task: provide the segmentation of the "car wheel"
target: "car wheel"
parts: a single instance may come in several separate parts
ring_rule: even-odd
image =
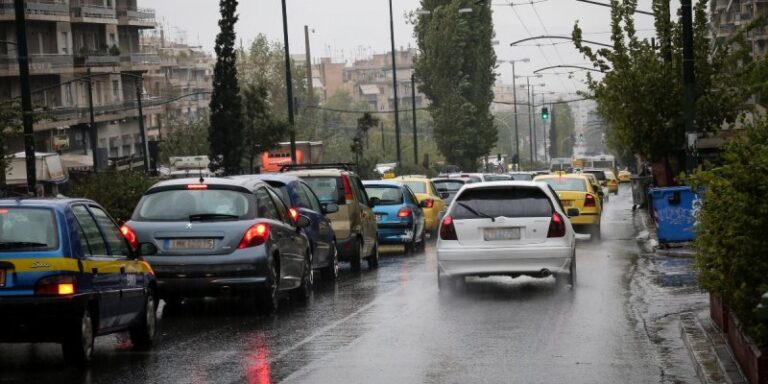
[[[295,289],[293,293],[293,297],[299,301],[304,302],[308,300],[311,295],[313,289],[314,281],[314,271],[312,268],[313,257],[313,253],[309,250],[307,250],[308,254],[308,261],[305,261],[304,274],[303,272],[302,282],[299,288]]]
[[[258,296],[260,308],[263,313],[271,313],[276,311],[279,306],[279,260],[274,259],[270,262],[269,273],[266,286]]]
[[[598,224],[591,227],[591,240],[596,241],[600,240],[601,238],[601,224],[598,223]]]
[[[420,251],[420,252],[425,250],[426,246],[426,232],[424,229],[420,238],[420,242],[417,245],[417,250]]]
[[[72,324],[71,330],[71,334],[66,337],[62,344],[62,350],[65,361],[79,367],[84,367],[91,361],[94,347],[94,324],[91,315],[91,311],[86,308],[77,323]]]
[[[338,278],[339,272],[339,268],[338,253],[335,242],[332,244],[331,255],[331,259],[328,265],[321,270],[322,275],[324,280],[334,281]]]
[[[575,288],[576,283],[577,279],[576,268],[576,260],[575,253],[570,264],[569,276],[568,280],[570,285],[571,285],[572,289]]]
[[[405,252],[405,254],[409,256],[413,256],[416,252],[418,248],[418,247],[415,228],[413,231],[413,237],[411,241],[412,242],[406,243],[404,244]]]
[[[157,306],[154,292],[149,289],[145,302],[145,307],[143,315],[139,323],[129,330],[130,338],[135,348],[143,350],[149,349],[153,344],[156,338],[157,320]]]
[[[357,249],[356,253],[352,255],[352,257],[350,261],[351,265],[351,269],[356,272],[359,272],[361,269],[361,262],[363,257],[364,245],[362,241],[358,239],[357,242]]]
[[[374,269],[378,268],[379,262],[379,258],[378,243],[376,243],[373,250],[371,254],[367,259],[369,269]]]

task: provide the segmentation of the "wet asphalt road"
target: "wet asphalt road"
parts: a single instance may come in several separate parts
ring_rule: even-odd
[[[556,286],[554,279],[500,278],[470,279],[466,292],[441,296],[437,290],[434,246],[430,244],[424,254],[407,257],[395,250],[384,254],[378,270],[354,273],[344,268],[341,279],[333,285],[319,281],[312,299],[307,305],[285,302],[277,314],[265,317],[255,314],[252,307],[236,301],[202,301],[186,303],[182,314],[161,314],[159,343],[152,352],[134,352],[123,335],[99,337],[92,368],[85,373],[64,367],[58,345],[0,345],[0,382],[16,383],[392,383],[647,383],[667,381],[658,353],[630,307],[632,271],[636,268],[639,250],[635,238],[629,190],[623,186],[619,197],[612,196],[604,211],[602,240],[578,243],[576,288]]]

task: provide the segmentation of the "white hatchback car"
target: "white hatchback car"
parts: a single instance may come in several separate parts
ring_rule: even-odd
[[[466,276],[479,276],[502,275],[514,277],[525,275],[536,277],[555,275],[557,279],[566,278],[570,285],[574,286],[576,277],[575,234],[568,217],[579,215],[578,209],[564,210],[554,192],[545,183],[518,181],[501,181],[465,185],[457,194],[442,221],[437,242],[438,276],[438,289],[452,288],[463,282]]]

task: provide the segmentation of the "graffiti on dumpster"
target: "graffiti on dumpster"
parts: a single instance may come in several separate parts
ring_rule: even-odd
[[[694,222],[694,218],[692,210],[687,209],[680,207],[665,207],[656,210],[657,222],[664,222],[674,226],[688,226]]]

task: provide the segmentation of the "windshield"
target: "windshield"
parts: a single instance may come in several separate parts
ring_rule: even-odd
[[[511,180],[511,177],[508,175],[484,175],[485,181],[502,181]]]
[[[604,172],[605,171],[592,171],[588,170],[583,172],[595,175],[596,178],[600,181],[606,180],[606,176]]]
[[[586,192],[587,188],[585,180],[581,179],[561,177],[563,178],[547,178],[541,179],[536,181],[544,182],[548,184],[556,191],[569,191]]]
[[[547,217],[551,216],[552,208],[550,201],[546,194],[537,188],[479,188],[466,190],[456,198],[454,206],[450,215],[455,219],[475,219],[479,217]]]
[[[403,183],[405,184],[412,189],[411,190],[415,193],[427,193],[426,190],[426,183],[418,181],[407,181]]]
[[[318,198],[323,203],[337,202],[342,194],[341,190],[342,186],[340,177],[328,176],[330,177],[301,177],[310,187],[314,191]]]
[[[454,192],[459,190],[465,183],[459,180],[440,180],[436,181],[432,181],[438,190],[443,189],[449,192]]]
[[[529,181],[533,180],[533,175],[529,174],[511,174],[512,179],[516,181]]]
[[[403,194],[402,190],[398,187],[394,186],[365,186],[365,189],[370,199],[371,198],[377,198],[380,200],[379,205],[395,205],[403,203]]]
[[[26,208],[0,208],[0,252],[8,252],[24,250],[48,250],[57,248],[58,240],[54,216],[53,211],[48,209]]]
[[[252,198],[243,192],[228,190],[205,189],[207,190],[170,190],[157,192],[147,195],[141,200],[134,216],[134,220],[157,221],[189,221],[191,217],[211,217],[225,219],[241,219],[252,217]]]

